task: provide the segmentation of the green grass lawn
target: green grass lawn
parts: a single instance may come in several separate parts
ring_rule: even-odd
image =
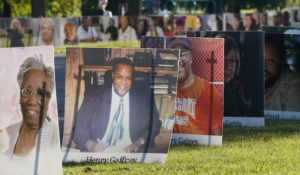
[[[109,48],[140,48],[140,43],[139,41],[135,42],[131,42],[127,41],[129,42],[102,42],[98,44],[99,43],[81,43],[78,45],[63,46],[59,47],[55,47],[54,52],[55,50],[55,54],[64,53],[66,52],[66,47],[92,47]]]
[[[126,163],[94,164],[90,163],[84,164],[64,164],[63,169],[65,175],[74,174],[136,174],[210,174],[218,175],[223,174],[295,174],[300,174],[300,120],[283,120],[271,119],[266,121],[266,128],[252,127],[224,126],[223,146],[196,146],[174,145],[170,148],[167,160],[165,164],[148,164]]]

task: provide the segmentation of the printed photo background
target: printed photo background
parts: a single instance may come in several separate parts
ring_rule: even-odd
[[[191,126],[196,123],[202,121],[197,117],[201,117],[203,119],[201,124],[197,124],[203,128],[196,132],[192,129],[182,132],[174,132],[172,136],[172,142],[170,143],[177,144],[183,143],[188,144],[197,144],[218,145],[222,145],[222,130],[219,134],[215,134],[211,131],[208,131],[209,134],[206,133],[205,128],[215,128],[215,126],[219,124],[222,129],[222,122],[223,112],[219,113],[217,111],[223,111],[223,107],[221,103],[223,102],[223,94],[224,82],[223,78],[224,62],[224,43],[223,39],[194,38],[188,38],[191,42],[192,48],[192,54],[191,52],[192,62],[191,68],[193,74],[209,82],[216,91],[220,103],[220,107],[217,104],[214,97],[214,101],[212,105],[213,111],[211,114],[206,114],[210,111],[205,111],[199,107],[195,106],[195,110],[200,112],[195,114],[196,118],[189,121]],[[181,42],[187,42],[179,39],[181,37],[144,37],[141,42],[141,48],[169,48],[170,43]],[[207,104],[209,104],[211,99],[207,99],[203,96],[199,96],[199,102],[203,101]],[[220,109],[216,109],[214,105],[218,106]],[[206,125],[202,124],[208,122],[206,121],[211,121]],[[212,96],[208,96],[208,98],[213,98]],[[204,91],[202,93],[210,93]],[[175,105],[180,106],[180,103]],[[187,95],[185,98],[189,98]]]
[[[164,163],[168,152],[174,120],[173,114],[175,105],[177,76],[177,62],[179,55],[179,50],[141,49],[92,48],[67,48],[66,65],[65,105],[64,132],[62,147],[64,155],[63,161],[92,162],[145,162],[149,163],[151,162]],[[86,138],[78,135],[80,128],[84,127],[86,122],[92,122],[89,128],[93,128],[97,122],[93,122],[90,120],[82,122],[83,118],[82,114],[84,109],[88,111],[87,103],[84,102],[84,98],[88,98],[85,94],[94,90],[95,92],[107,88],[112,89],[111,71],[114,58],[125,57],[133,61],[135,72],[134,78],[132,80],[132,88],[138,91],[133,91],[128,94],[144,92],[140,102],[133,102],[136,106],[129,107],[132,112],[132,117],[137,113],[144,117],[143,121],[138,121],[140,126],[145,125],[145,121],[149,121],[149,126],[150,130],[158,130],[159,132],[155,137],[147,138],[154,141],[154,145],[147,147],[149,142],[145,141],[146,149],[137,150],[135,153],[125,153],[123,146],[112,146],[107,148],[102,152],[91,151],[88,147],[83,148],[81,142],[78,138]],[[96,95],[92,97],[94,103],[103,103],[96,106],[102,110],[92,112],[95,117],[91,117],[93,121],[102,120],[96,128],[106,128],[110,126],[100,126],[110,117],[105,115],[110,113],[110,98],[107,102]],[[132,143],[136,141],[134,135],[138,135],[144,132],[144,130],[138,129],[138,125],[134,124],[137,128],[129,129]],[[91,132],[92,129],[87,129],[84,135],[94,138],[95,132]],[[151,113],[151,119],[147,118],[147,111],[143,105],[145,103],[149,103],[148,107]],[[147,99],[149,91],[151,92],[151,97]],[[154,117],[156,113],[160,119]],[[133,94],[129,97],[135,99]],[[159,62],[168,63],[163,65]],[[154,101],[150,101],[153,96]],[[107,108],[103,109],[105,104]],[[86,115],[92,114],[88,112]],[[97,139],[93,141],[99,142]]]
[[[265,50],[266,57],[265,58],[265,71],[267,76],[265,76],[266,91],[265,96],[265,118],[300,118],[300,93],[300,73],[299,75],[300,67],[300,34],[285,34],[278,32],[277,34],[273,33],[268,33],[271,31],[267,31],[266,35]]]
[[[0,51],[2,58],[2,63],[0,66],[0,79],[4,82],[1,88],[0,107],[0,128],[3,128],[7,126],[22,120],[22,115],[19,103],[20,88],[17,82],[17,74],[19,70],[20,66],[25,59],[32,56],[42,54],[44,59],[45,64],[54,68],[54,57],[53,46],[48,47],[44,47],[39,47],[15,48],[9,48],[1,49]],[[52,94],[51,99],[49,103],[48,113],[51,118],[56,121],[58,120],[57,110],[56,95],[55,89]]]
[[[60,37],[60,43],[63,45],[72,45],[77,44],[79,43],[78,38],[77,30],[79,26],[79,19],[77,18],[61,18],[60,21],[61,25],[60,26],[60,31],[59,31],[62,37]]]
[[[214,14],[209,14],[211,15],[207,15],[207,26],[206,30],[212,31],[216,31],[217,29],[217,16]],[[218,23],[219,25],[221,24],[219,23]]]
[[[284,11],[273,11],[267,12],[268,14],[268,18],[267,22],[268,26],[289,26],[293,25],[293,23],[298,21],[299,23],[300,17],[299,13],[300,11],[298,10],[288,10]]]
[[[149,32],[150,30],[150,36],[164,36],[165,34],[164,29],[164,25],[165,23],[166,22],[166,23],[167,24],[167,22],[167,21],[165,21],[164,22],[164,18],[161,16],[152,16],[150,19],[150,25],[149,30],[150,28]],[[165,26],[169,26],[168,25],[165,25]]]
[[[138,40],[139,40],[143,37],[141,36],[151,36],[151,30],[153,27],[154,31],[153,29],[154,33],[156,31],[155,26],[155,22],[154,20],[152,24],[151,21],[152,20],[148,17],[143,16],[139,16],[139,18],[137,19],[135,27]]]
[[[32,44],[32,19],[30,18],[0,18],[0,46],[1,48],[6,47],[16,47],[31,46]]]
[[[234,20],[236,20],[234,14],[232,13],[224,13],[223,16],[223,29],[224,31],[233,30],[237,28],[235,25],[235,21],[237,23],[239,23]]]
[[[119,29],[118,30],[118,41],[130,41],[134,42],[138,41],[138,37],[136,32],[136,28],[135,28],[138,17],[139,16],[118,16]]]
[[[263,26],[267,26],[268,24],[268,14],[266,13],[258,13],[258,18],[259,16],[258,21],[258,28],[262,30]]]
[[[104,41],[102,42],[112,41],[116,41],[118,38],[118,24],[119,26],[118,16],[111,16],[113,17],[105,16],[95,16],[91,17],[91,28],[92,26],[95,30],[99,38],[99,42]],[[81,18],[81,22],[82,24],[82,20]]]
[[[24,139],[23,134],[26,134],[27,131],[22,132],[21,129],[23,126],[21,122],[26,117],[33,117],[32,111],[27,111],[27,116],[22,116],[21,107],[20,108],[21,98],[25,99],[25,97],[21,97],[19,85],[17,81],[17,77],[20,67],[24,60],[30,57],[41,56],[46,66],[52,67],[54,72],[54,50],[53,46],[40,46],[38,47],[8,48],[0,48],[0,53],[2,57],[2,63],[0,66],[0,79],[3,83],[0,89],[1,94],[0,101],[0,126],[1,130],[0,135],[0,163],[4,168],[0,173],[5,174],[62,174],[61,153],[59,135],[56,95],[55,84],[55,78],[54,81],[54,86],[51,98],[48,104],[47,116],[50,119],[46,119],[32,141],[34,142],[34,146],[27,152],[30,147],[24,147],[25,141],[18,142],[17,140],[21,140]],[[38,102],[29,100],[25,102],[25,110],[38,110]],[[27,82],[27,88],[33,87],[32,82]],[[25,120],[34,123],[35,119],[29,120]],[[27,135],[26,139],[30,139],[30,135]],[[30,126],[26,125],[31,130]]]
[[[185,36],[186,34],[185,30],[186,16],[182,15],[182,16],[175,15],[177,16],[174,16],[175,31],[174,35],[179,36]]]
[[[98,40],[93,43],[100,44],[109,41],[126,41],[135,42],[141,40],[142,36],[185,36],[191,31],[229,31],[233,30],[244,31],[262,30],[262,26],[287,26],[300,27],[300,11],[295,9],[290,10],[261,12],[257,13],[244,13],[236,14],[232,13],[214,14],[188,15],[173,15],[157,16],[153,15],[147,16],[143,15],[139,16],[114,16],[110,17],[106,16],[87,16],[90,20],[90,25],[95,31],[99,40]],[[20,23],[20,30],[12,30],[10,24],[13,19],[11,18],[0,18],[0,47],[10,47],[11,40],[21,43],[20,39],[25,46],[36,45],[46,45],[50,44],[59,47],[65,45],[69,45],[80,44],[74,33],[74,29],[78,36],[78,28],[82,22],[82,17],[80,18],[17,18]],[[67,32],[71,41],[65,43],[66,34],[64,28],[67,23],[72,23],[67,25]],[[49,21],[44,26],[41,33],[41,21]],[[13,46],[19,46],[14,43]]]
[[[242,14],[242,20],[244,24],[244,27],[245,31],[255,31],[259,29],[260,28],[259,23],[258,14],[256,13],[249,13],[245,14]]]
[[[200,15],[194,16],[190,15],[186,17],[186,31],[192,31],[207,30],[207,15]]]
[[[264,56],[264,33],[259,31],[245,32],[233,32],[227,31],[225,32],[195,32],[193,36],[200,37],[212,37],[223,38],[225,37],[230,38],[227,46],[226,40],[225,38],[224,73],[225,84],[224,93],[224,124],[250,126],[264,126],[264,116],[263,112],[264,108],[264,67],[263,69],[264,64],[263,60]],[[239,54],[236,52],[235,45],[238,50]],[[230,53],[233,48],[235,50]]]
[[[50,45],[59,46],[61,45],[60,40],[61,36],[60,29],[60,18],[32,18],[33,39],[33,45],[36,46],[43,46]]]

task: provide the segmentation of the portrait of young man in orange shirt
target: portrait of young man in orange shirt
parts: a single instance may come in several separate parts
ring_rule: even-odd
[[[168,48],[179,49],[181,50],[178,72],[177,96],[176,103],[175,122],[173,130],[173,133],[178,134],[186,134],[209,135],[222,135],[222,127],[223,107],[222,98],[218,94],[214,86],[206,80],[205,80],[194,74],[193,74],[191,66],[193,61],[192,54],[192,44],[189,38],[175,38],[175,39],[170,41],[170,42],[167,46]]]

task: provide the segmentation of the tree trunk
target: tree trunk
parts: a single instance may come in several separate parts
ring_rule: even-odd
[[[140,1],[138,0],[130,0],[126,1],[128,2],[128,10],[126,14],[126,15],[135,16],[139,15],[140,9]]]
[[[11,8],[10,4],[8,4],[6,0],[4,0],[3,13],[3,17],[11,17]]]
[[[216,13],[218,14],[222,14],[224,9],[223,0],[215,0],[216,4]]]
[[[45,5],[44,0],[31,0],[31,4],[32,12],[31,16],[34,17],[41,17],[41,16],[45,17]]]

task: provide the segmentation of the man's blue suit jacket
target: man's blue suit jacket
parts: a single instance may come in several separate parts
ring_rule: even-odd
[[[97,143],[97,138],[101,140],[104,136],[108,126],[110,111],[112,92],[112,85],[110,82],[109,84],[87,89],[84,94],[84,98],[81,106],[77,114],[78,115],[73,117],[76,118],[75,126],[74,135],[73,139],[76,144],[76,148],[80,149],[82,151],[87,151],[85,147],[86,142],[91,139]],[[161,123],[155,102],[153,92],[151,92],[150,87],[145,88],[145,86],[140,86],[132,84],[132,86],[129,95],[130,95],[129,110],[129,118],[130,136],[133,143],[143,136],[145,142],[144,146],[137,152],[147,152],[148,147],[154,147],[155,144],[154,141],[155,136],[160,132]]]

